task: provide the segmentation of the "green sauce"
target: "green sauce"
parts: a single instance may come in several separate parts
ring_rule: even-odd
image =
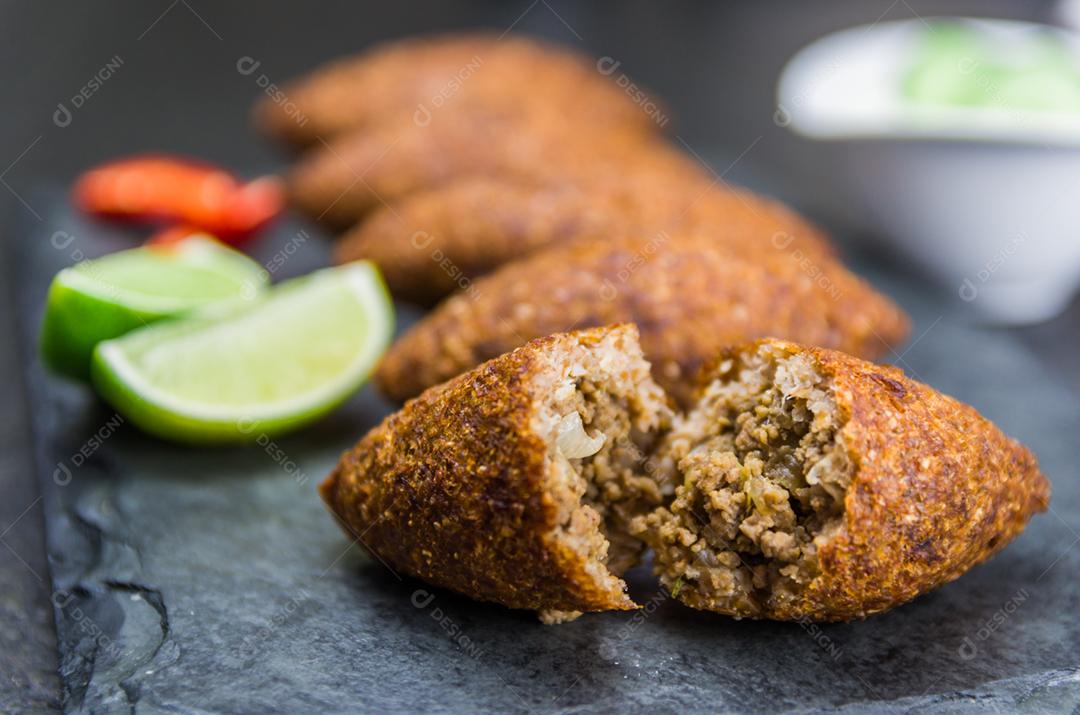
[[[976,29],[955,23],[936,22],[926,30],[914,62],[903,78],[902,91],[907,100],[917,104],[1066,112],[1080,112],[1080,70],[1059,37],[1048,32],[1033,33],[1021,51],[1011,47],[1006,51]]]

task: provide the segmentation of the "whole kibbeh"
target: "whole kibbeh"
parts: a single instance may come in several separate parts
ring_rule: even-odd
[[[399,402],[534,338],[558,332],[622,322],[636,323],[655,378],[683,407],[690,403],[698,370],[724,347],[771,335],[839,349],[859,356],[875,358],[906,337],[909,322],[901,310],[836,261],[786,249],[747,252],[714,239],[706,231],[578,242],[551,248],[506,265],[445,300],[396,341],[377,370],[376,379],[383,392]]]
[[[652,236],[697,229],[726,244],[752,251],[800,250],[811,256],[829,256],[833,253],[829,242],[819,229],[781,204],[749,192],[707,185],[687,187],[647,177],[626,177],[580,185],[566,183],[551,185],[523,183],[488,177],[470,177],[415,193],[376,210],[339,239],[334,250],[335,263],[369,259],[379,266],[394,296],[427,306],[503,264],[557,244],[616,235]]]
[[[598,127],[623,127],[652,132],[667,124],[667,111],[635,85],[637,94],[633,97],[602,71],[598,62],[561,45],[522,36],[482,32],[470,32],[416,37],[380,43],[356,55],[335,60],[282,87],[279,93],[264,98],[255,108],[255,124],[265,133],[298,148],[317,144],[340,134],[388,123],[426,125],[441,113],[467,109],[481,109],[506,116],[547,115],[554,117],[573,105],[576,120]]]
[[[484,176],[508,181],[554,184],[590,183],[615,180],[628,176],[652,176],[672,184],[705,186],[711,177],[697,160],[681,152],[660,137],[624,127],[607,129],[559,115],[533,115],[509,117],[484,111],[458,109],[440,112],[427,126],[411,122],[382,124],[336,137],[302,155],[289,172],[286,183],[293,205],[329,227],[348,228],[378,206],[385,206],[405,196],[467,177]]]

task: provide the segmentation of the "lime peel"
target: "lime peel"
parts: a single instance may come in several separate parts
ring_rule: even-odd
[[[98,345],[93,357],[93,380],[101,395],[140,428],[168,439],[197,443],[243,441],[293,430],[331,411],[362,385],[389,343],[393,330],[393,308],[378,269],[368,262],[356,262],[283,283],[251,306],[211,317],[206,315],[155,325]]]
[[[50,286],[40,337],[41,354],[46,364],[58,372],[83,380],[89,378],[92,351],[99,342],[116,337],[159,320],[216,304],[250,301],[268,284],[268,274],[258,263],[206,235],[195,235],[168,247],[142,247],[110,254],[101,258],[83,262],[59,272]]]

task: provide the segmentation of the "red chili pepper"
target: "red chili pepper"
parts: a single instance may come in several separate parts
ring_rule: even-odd
[[[232,243],[239,242],[277,216],[284,206],[284,192],[279,178],[267,176],[243,184],[225,170],[186,159],[159,155],[147,155],[124,159],[104,164],[83,174],[76,183],[73,192],[76,205],[92,214],[126,219],[177,222],[204,230]]]
[[[201,229],[186,225],[177,225],[165,228],[157,232],[145,241],[143,245],[168,247],[173,245],[197,234],[206,235],[215,238]]]

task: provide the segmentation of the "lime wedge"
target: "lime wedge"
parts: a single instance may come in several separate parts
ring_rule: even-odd
[[[248,441],[293,430],[331,411],[361,386],[388,345],[393,331],[393,308],[378,269],[368,262],[355,262],[285,282],[263,294],[253,306],[201,312],[193,317],[160,323],[97,345],[92,366],[93,382],[99,393],[129,420],[147,432],[175,441],[202,443]]]
[[[257,263],[208,236],[196,235],[167,246],[149,246],[113,253],[102,258],[83,262],[59,272],[50,285],[40,339],[41,354],[46,364],[58,372],[80,379],[89,379],[92,352],[96,344],[166,317],[176,316],[215,303],[251,300],[267,285],[268,273]]]

